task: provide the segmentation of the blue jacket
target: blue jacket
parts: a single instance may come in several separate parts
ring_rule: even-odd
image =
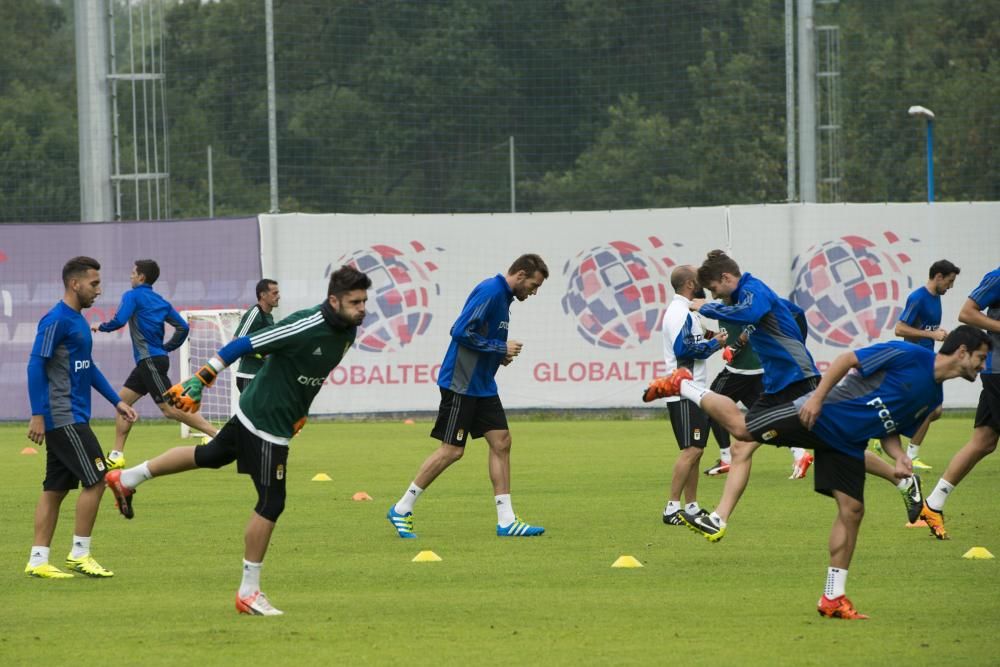
[[[113,405],[117,405],[119,397],[92,359],[92,338],[90,328],[82,314],[61,301],[40,320],[27,369],[29,397],[32,415],[40,415],[44,417],[46,431],[77,423],[87,423],[91,415],[91,391],[94,387]]]
[[[504,276],[498,274],[483,281],[475,287],[450,331],[452,339],[439,372],[438,385],[459,394],[482,397],[498,395],[494,376],[505,356],[509,321],[509,307],[515,297]]]
[[[758,356],[764,371],[763,383],[766,394],[775,394],[797,381],[818,376],[818,371],[804,343],[802,332],[785,300],[780,298],[764,283],[749,273],[743,273],[731,298],[733,306],[707,302],[698,310],[701,314],[714,319],[723,319],[746,325],[752,325],[752,330],[748,329],[750,344]]]
[[[146,358],[165,355],[181,346],[188,335],[189,327],[176,310],[160,295],[153,291],[151,285],[141,284],[124,294],[113,320],[98,325],[101,332],[115,331],[128,324],[136,363]],[[171,325],[175,330],[171,339],[164,344],[164,322]]]

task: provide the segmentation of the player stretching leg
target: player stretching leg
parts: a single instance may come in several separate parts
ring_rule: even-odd
[[[544,528],[528,524],[518,519],[511,504],[510,459],[511,437],[502,403],[499,399],[495,376],[499,366],[510,364],[522,350],[522,342],[508,340],[509,308],[514,299],[523,301],[536,292],[549,274],[543,259],[535,254],[525,254],[515,260],[505,275],[498,274],[483,281],[473,289],[451,331],[451,341],[440,370],[438,380],[441,396],[439,414],[430,435],[441,442],[440,447],[424,461],[409,487],[387,513],[387,518],[400,538],[416,538],[413,528],[413,506],[420,495],[445,470],[463,456],[467,436],[474,438],[485,437],[489,449],[489,473],[493,486],[498,519],[496,531],[500,537],[528,537],[543,534]]]
[[[130,277],[132,289],[124,294],[113,319],[92,327],[93,332],[111,332],[128,325],[136,364],[119,393],[120,400],[132,406],[147,392],[165,416],[213,437],[217,432],[216,427],[198,414],[187,414],[170,406],[163,398],[163,393],[172,385],[167,375],[169,368],[169,353],[181,346],[189,332],[188,325],[168,302],[152,288],[160,274],[159,266],[154,260],[144,259],[135,261]],[[116,420],[115,446],[108,456],[109,468],[118,469],[125,466],[124,449],[132,424],[119,416]],[[164,323],[174,328],[174,335],[164,343]]]
[[[50,544],[56,527],[61,504],[69,492],[82,482],[83,488],[77,501],[72,549],[66,560],[69,569],[97,578],[112,577],[113,573],[100,565],[90,554],[92,532],[105,486],[105,460],[99,443],[89,425],[92,388],[96,388],[116,409],[122,418],[132,422],[137,418],[134,410],[122,401],[93,361],[91,332],[80,311],[90,307],[101,293],[99,263],[92,258],[80,256],[69,260],[63,268],[64,298],[40,320],[28,367],[28,385],[32,416],[29,423],[28,438],[38,445],[46,444],[46,473],[34,520],[34,539],[25,573],[33,577],[59,579],[73,577],[49,563]]]
[[[817,606],[821,615],[846,619],[867,618],[857,612],[845,593],[847,574],[864,511],[864,483],[867,441],[877,437],[896,460],[893,476],[904,480],[912,474],[911,460],[901,449],[899,434],[912,435],[928,413],[943,402],[942,382],[959,376],[973,382],[993,345],[983,332],[971,326],[960,326],[948,336],[938,354],[905,342],[881,343],[837,356],[815,391],[745,418],[731,399],[714,393],[689,380],[683,368],[659,382],[660,392],[668,396],[675,392],[701,404],[702,409],[742,440],[784,445],[793,444],[815,450],[815,491],[835,498],[839,509],[830,537],[830,563],[825,591]],[[684,518],[691,528],[714,542],[724,534],[725,525],[702,517]],[[727,486],[736,479],[731,471]]]
[[[948,539],[944,524],[943,508],[948,497],[955,488],[982,459],[996,450],[1000,436],[1000,267],[987,274],[969,296],[960,311],[959,320],[964,323],[987,331],[992,344],[992,350],[981,376],[982,388],[975,418],[972,437],[952,458],[933,491],[927,497],[920,515],[927,523],[932,535],[939,539]]]
[[[236,415],[227,422],[215,438],[206,445],[174,448],[136,467],[109,472],[107,480],[120,505],[131,513],[134,492],[139,485],[153,478],[199,468],[219,468],[237,461],[237,471],[251,476],[259,497],[245,532],[243,576],[234,604],[241,614],[276,615],[284,613],[272,606],[260,588],[261,568],[276,521],[284,510],[286,494],[285,484],[289,442],[305,422],[311,404],[330,372],[338,365],[354,341],[358,325],[364,320],[370,278],[354,268],[345,265],[331,275],[327,299],[320,305],[294,313],[273,326],[257,331],[253,336],[236,338],[224,347],[191,378],[170,388],[166,395],[176,408],[192,412],[199,409],[202,391],[213,383],[218,373],[248,353],[268,355],[255,380],[242,392]]]

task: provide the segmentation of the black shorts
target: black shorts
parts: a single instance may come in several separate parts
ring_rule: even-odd
[[[749,410],[757,400],[764,392],[762,374],[740,374],[732,372],[724,368],[716,377],[712,383],[710,390],[721,395],[727,396],[735,402],[741,403]]]
[[[823,444],[823,446],[815,448],[814,479],[814,488],[816,492],[833,497],[833,491],[839,491],[864,504],[865,468],[864,458],[856,458]],[[865,443],[858,444],[859,451],[863,452]]]
[[[441,399],[438,415],[430,436],[446,444],[464,447],[467,434],[474,438],[482,437],[486,432],[494,430],[508,430],[508,424],[503,406],[498,396],[477,397],[459,394],[440,387]]]
[[[747,429],[757,442],[779,446],[796,447],[815,449],[826,447],[825,443],[801,424],[798,415],[799,410],[794,401],[815,389],[820,378],[812,377],[792,384],[775,394],[763,394],[748,411],[745,418]]]
[[[1000,375],[991,374],[989,375],[980,375],[983,388],[981,392],[974,422],[975,427],[990,426],[995,432],[1000,433]]]
[[[79,482],[88,488],[103,481],[107,466],[101,447],[95,435],[87,423],[75,423],[45,432],[46,456],[46,474],[43,484],[43,491],[67,491],[77,488]]]
[[[167,374],[169,370],[169,356],[160,356],[150,357],[140,360],[123,385],[140,396],[147,394],[158,404],[164,402],[163,394],[173,385]]]
[[[263,439],[250,431],[234,415],[209,443],[195,448],[195,462],[198,467],[209,468],[220,468],[236,460],[238,473],[249,475],[259,487],[284,488],[287,471],[288,446],[276,444]]]
[[[238,377],[236,379],[236,385],[239,393],[243,392],[253,379],[254,378]]]
[[[709,418],[699,406],[687,399],[682,399],[678,401],[668,402],[667,406],[673,432],[681,450],[691,447],[704,449],[707,443],[709,431]]]

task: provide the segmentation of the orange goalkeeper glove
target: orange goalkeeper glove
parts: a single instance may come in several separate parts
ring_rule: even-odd
[[[201,395],[203,390],[213,384],[218,374],[212,363],[215,360],[211,360],[203,366],[190,378],[173,386],[163,394],[164,399],[172,406],[184,412],[195,413],[200,409]]]

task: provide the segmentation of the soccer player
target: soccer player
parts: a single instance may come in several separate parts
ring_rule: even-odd
[[[235,337],[250,336],[257,331],[274,324],[272,310],[278,306],[280,299],[280,294],[277,281],[265,278],[259,281],[255,288],[257,299],[257,303],[244,313],[236,329]],[[236,371],[236,381],[238,390],[241,394],[263,365],[263,357],[257,353],[241,358]]]
[[[944,524],[943,510],[946,500],[955,488],[984,457],[994,452],[1000,439],[1000,266],[985,275],[980,283],[971,293],[960,310],[959,319],[962,323],[986,330],[992,343],[992,351],[980,376],[983,388],[980,395],[971,439],[953,456],[944,473],[926,499],[920,515],[928,525],[932,535],[941,540],[948,539]]]
[[[163,415],[213,437],[219,430],[200,415],[183,413],[165,402],[162,394],[172,385],[168,377],[169,363],[168,353],[180,347],[186,338],[189,330],[187,323],[165,299],[152,289],[160,274],[159,265],[152,259],[141,259],[135,261],[130,277],[132,288],[124,294],[113,319],[92,327],[93,332],[111,332],[128,325],[136,364],[119,393],[121,400],[131,406],[148,393]],[[120,416],[116,418],[115,446],[107,458],[110,469],[119,469],[125,466],[124,447],[133,424]],[[164,343],[164,322],[174,327],[174,335]]]
[[[910,294],[907,299],[904,309],[895,327],[894,333],[908,342],[914,343],[933,351],[935,341],[943,341],[947,335],[948,331],[940,327],[942,313],[941,298],[953,285],[961,269],[948,260],[940,260],[933,263],[929,270],[929,279],[927,283]],[[926,417],[924,422],[914,435],[907,448],[907,453],[913,464],[913,468],[919,471],[930,470],[931,466],[923,462],[919,457],[920,447],[932,422],[940,418],[942,411],[940,407]]]
[[[670,281],[675,293],[664,314],[662,324],[664,359],[668,371],[686,367],[701,384],[707,383],[706,359],[726,346],[727,335],[724,330],[710,339],[706,338],[699,318],[688,309],[692,298],[705,298],[705,291],[698,282],[695,267],[681,264],[672,270]],[[697,501],[698,469],[708,437],[710,424],[707,416],[687,399],[676,396],[667,399],[667,406],[674,435],[681,452],[673,467],[669,498],[662,515],[663,523],[670,525],[684,525],[679,515],[682,509],[696,515],[703,511]],[[683,508],[680,501],[682,491],[687,501]]]
[[[858,613],[845,594],[847,574],[864,511],[864,489],[867,440],[878,437],[895,460],[894,477],[904,481],[912,476],[912,464],[901,448],[899,436],[912,434],[928,413],[943,402],[942,382],[959,376],[973,382],[984,365],[992,343],[979,329],[964,324],[949,334],[938,353],[902,341],[877,344],[838,356],[814,391],[761,412],[746,420],[733,401],[693,383],[685,369],[680,369],[664,382],[664,394],[677,392],[700,404],[705,412],[725,426],[737,439],[783,445],[795,444],[816,451],[814,490],[834,498],[839,509],[830,536],[830,563],[825,591],[817,606],[822,616],[850,619],[868,618]],[[714,542],[723,537],[726,523],[718,523],[715,514],[708,518],[683,516],[688,526]]]
[[[713,381],[710,389],[715,392],[727,396],[748,410],[764,391],[762,377],[764,371],[756,354],[749,344],[748,326],[722,319],[719,323],[720,331],[732,332],[733,343],[722,352],[727,364]],[[730,448],[732,435],[713,421],[712,431],[720,448],[720,457],[714,465],[704,471],[706,475],[715,476],[729,473],[732,461]],[[804,478],[813,461],[813,457],[808,451],[794,446],[791,450],[793,462],[792,471],[789,479],[799,479]],[[794,307],[793,315],[798,322],[797,312],[802,310],[786,301],[786,305]]]
[[[400,538],[415,538],[413,508],[417,499],[442,472],[462,457],[467,438],[485,437],[488,447],[489,473],[494,490],[497,515],[497,535],[503,537],[528,537],[544,534],[544,527],[531,525],[518,519],[511,504],[510,461],[511,437],[503,406],[498,395],[495,375],[500,365],[508,365],[518,356],[523,346],[520,341],[508,340],[510,306],[514,299],[522,301],[535,294],[549,274],[546,264],[538,254],[526,254],[517,258],[504,275],[500,274],[484,280],[473,289],[451,330],[451,341],[441,366],[438,381],[441,397],[438,416],[430,435],[442,443],[422,464],[415,478],[397,503],[389,508],[387,518]]]
[[[240,613],[256,615],[279,615],[284,613],[273,606],[259,587],[262,565],[275,524],[284,509],[286,496],[285,482],[290,441],[306,421],[310,405],[331,372],[339,364],[354,341],[358,325],[364,320],[370,278],[353,267],[343,266],[331,275],[325,302],[297,312],[249,337],[238,337],[223,347],[191,378],[170,388],[165,394],[176,408],[193,412],[199,408],[202,393],[226,367],[250,352],[267,355],[257,378],[242,392],[236,415],[229,420],[215,438],[206,445],[174,448],[136,467],[111,471],[106,478],[124,516],[134,516],[133,496],[137,487],[150,479],[200,468],[219,468],[237,461],[237,472],[251,476],[259,497],[245,532],[245,546],[242,580],[234,604]]]
[[[83,487],[76,504],[74,533],[71,551],[66,560],[66,568],[94,578],[112,577],[114,573],[101,566],[91,555],[91,536],[105,486],[106,464],[101,447],[89,425],[92,388],[96,388],[115,408],[123,419],[133,423],[137,417],[135,411],[120,399],[92,359],[92,338],[90,328],[80,311],[90,307],[101,293],[100,264],[94,258],[79,256],[69,260],[63,267],[64,298],[40,320],[27,368],[28,386],[31,409],[28,438],[38,445],[47,444],[46,473],[34,518],[34,539],[25,573],[33,577],[59,579],[74,576],[49,564],[50,546],[63,500],[80,483]]]

